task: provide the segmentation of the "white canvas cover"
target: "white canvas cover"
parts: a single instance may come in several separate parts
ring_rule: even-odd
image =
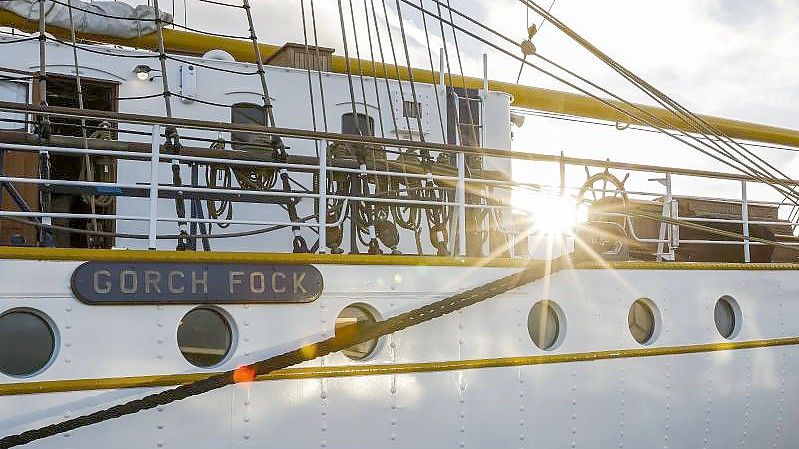
[[[157,30],[155,22],[155,8],[145,5],[132,6],[124,2],[108,1],[102,1],[88,2],[80,0],[71,0],[75,28],[79,32],[123,38],[132,38],[152,33]],[[70,0],[61,0],[56,1],[45,0],[45,19],[47,24],[66,29],[70,29],[68,5]],[[40,0],[0,0],[0,9],[7,10],[35,22],[39,22]],[[172,15],[161,11],[161,19],[167,22],[172,22]]]

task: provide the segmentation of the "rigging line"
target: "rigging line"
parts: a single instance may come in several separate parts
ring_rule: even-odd
[[[47,39],[58,43],[67,46],[74,47],[82,51],[113,57],[136,59],[150,59],[154,58],[157,52],[151,52],[155,55],[121,54],[111,53],[98,50],[90,48],[84,45],[74,45],[68,41],[64,41],[50,35]]]
[[[29,41],[37,40],[39,38],[36,36],[32,36],[30,37],[11,40],[0,40],[0,44],[14,44],[21,43]]]
[[[618,122],[613,123],[604,121],[580,118],[564,114],[556,113],[512,107],[512,111],[525,115],[531,115],[549,119],[566,121],[611,127],[618,127]],[[748,142],[741,142],[742,145],[747,146],[782,151],[795,152],[799,152],[799,148],[795,148],[773,145]],[[645,127],[633,125],[626,125],[624,130],[640,131],[659,134],[659,131]],[[697,138],[707,140],[714,137],[700,137]]]
[[[232,39],[247,40],[249,39],[249,36],[245,36],[225,34],[212,32],[204,30],[201,30],[184,25],[173,23],[175,27],[189,31],[200,34]]]
[[[518,84],[520,80],[525,65],[521,63],[516,82]],[[546,18],[542,17],[540,22],[536,30],[537,32],[540,31],[546,22]],[[526,16],[527,18],[526,23],[529,28],[530,24],[530,8],[526,8]],[[554,6],[557,0],[552,0],[551,4],[547,10],[547,12],[550,12]],[[526,60],[527,55],[525,55]]]
[[[540,54],[536,53],[535,56],[580,80],[586,83],[619,101],[623,102],[649,117],[654,121],[667,126],[668,123],[636,105],[625,100],[609,91],[553,61]],[[683,130],[678,130],[678,134],[682,135],[698,143],[711,150],[718,149],[713,143],[718,143],[716,138],[700,133],[701,137],[695,136]],[[765,179],[771,176],[768,174],[764,174],[753,169],[735,158],[730,159],[741,165],[738,170],[751,176],[758,179]],[[664,130],[663,133],[672,136],[675,134]],[[775,188],[778,192],[782,193],[779,188]]]
[[[400,79],[399,64],[397,57],[393,38],[393,34],[391,31],[391,26],[389,22],[388,11],[386,5],[386,0],[381,0],[383,12],[386,25],[386,29],[388,34],[391,51],[394,64],[394,70],[401,99],[400,105],[403,105],[403,113],[408,131],[408,140],[413,141],[413,135],[409,117],[404,112],[405,95],[402,80]]]
[[[352,77],[351,63],[349,55],[349,50],[347,38],[346,29],[343,10],[342,1],[338,0],[338,4],[339,14],[343,44],[345,55],[346,67],[350,98],[351,102],[351,109],[356,130],[361,137],[365,135],[361,127],[361,121],[357,112],[354,88]]]
[[[442,141],[446,141],[446,132],[444,126],[444,118],[440,99],[439,88],[439,84],[435,78],[435,69],[430,41],[430,37],[428,29],[426,14],[422,13],[421,15],[422,19],[427,48],[427,52],[430,65],[430,70],[433,77],[432,83],[436,100],[436,105],[438,112],[439,122],[441,129]],[[423,0],[419,0],[420,5],[424,10],[424,5]]]
[[[323,121],[324,131],[328,133],[328,124],[326,106],[325,96],[322,73],[322,59],[319,47],[314,0],[310,0],[310,8],[314,41],[315,51],[318,66],[317,67],[317,71],[320,95]]]
[[[536,56],[544,60],[584,82],[591,85],[618,100],[621,101],[653,119],[657,122],[668,125],[665,121],[642,109],[636,105],[627,101],[605,89],[548,59],[537,53]],[[478,26],[507,41],[515,46],[516,44],[513,40],[502,34],[484,25],[470,17],[453,8],[448,6],[449,10],[468,20]],[[685,136],[711,149],[717,148],[718,144],[714,145],[712,143],[702,142],[695,136],[693,136],[684,131],[679,131]],[[750,168],[752,177],[758,177],[758,173]],[[737,168],[745,173],[750,174],[746,169]],[[744,167],[748,167],[742,162],[736,160],[740,164]],[[706,139],[712,140],[712,138],[703,134]],[[784,194],[780,189],[775,187],[777,191]],[[788,176],[783,174],[784,178]],[[438,2],[437,0],[432,0]]]
[[[537,56],[549,62],[562,70],[602,91],[644,114],[650,117],[658,123],[667,124],[664,120],[658,118],[647,111],[642,109],[636,105],[625,100],[590,81],[563,67],[537,54]],[[449,7],[450,11],[453,11],[460,16],[496,35],[516,46],[515,42],[506,36],[478,22],[454,8]],[[714,147],[683,131],[680,132],[688,138],[694,140],[698,143],[712,149]],[[508,53],[507,51],[500,49],[500,50],[516,59],[522,60],[522,64],[529,64],[526,58],[522,59]],[[737,170],[746,172],[745,169],[735,167],[725,162],[728,165],[737,169]],[[700,150],[704,153],[720,161],[718,157],[713,156],[704,151]],[[666,134],[674,136],[670,133],[661,130],[657,127],[654,127]],[[635,118],[627,111],[625,115]],[[746,165],[739,161],[735,161],[745,167]],[[490,44],[492,46],[499,49],[496,45]],[[683,139],[676,139],[678,140],[684,143]],[[440,4],[437,0],[432,0]],[[752,177],[758,177],[756,174]],[[407,3],[406,0],[402,0]]]
[[[311,70],[311,58],[309,49],[305,7],[305,0],[300,0],[301,11],[303,27],[304,51],[309,91],[310,108],[313,130],[317,132],[317,124],[316,109]],[[318,159],[320,154],[319,140],[314,139],[315,154]],[[318,69],[320,68],[321,60],[317,59],[316,63]]]
[[[162,97],[163,93],[157,93],[155,94],[139,96],[121,97],[116,97],[116,100],[122,101],[129,100],[134,100],[149,99],[158,97]]]
[[[786,175],[754,153],[744,147],[734,140],[720,133],[702,119],[636,75],[608,56],[550,14],[545,11],[542,15],[575,41],[630,81],[646,94],[657,101],[661,100],[667,102],[680,112],[675,114],[685,122],[694,121],[694,126],[698,123],[700,127],[708,131],[716,137],[723,141],[738,154],[743,156],[742,151],[752,156],[776,171],[782,176]],[[519,0],[530,7],[541,9],[536,3],[525,0]],[[744,156],[750,162],[754,162],[749,158]],[[794,193],[794,189],[788,188]]]
[[[167,117],[172,118],[171,95],[169,89],[166,52],[164,43],[163,22],[160,17],[160,13],[156,13],[156,21],[158,42],[159,58],[164,99]],[[185,250],[188,246],[189,227],[186,221],[182,220],[177,222],[179,233],[182,237],[177,240],[176,250]],[[182,185],[180,169],[180,161],[177,159],[171,159],[171,165],[173,185],[178,188]],[[178,218],[185,218],[185,203],[183,193],[178,191],[175,198],[175,204],[176,214]],[[153,4],[156,11],[160,10],[158,0],[153,0]],[[177,140],[177,130],[175,127],[175,140]],[[172,140],[168,136],[167,141]]]
[[[171,93],[171,96],[179,98],[184,100],[191,101],[212,106],[230,109],[234,106],[227,104],[208,101],[193,97],[189,97],[179,94],[175,93]]]
[[[710,131],[716,138],[713,143],[718,146],[720,141],[725,144],[734,151],[745,158],[749,162],[754,164],[757,170],[761,170],[768,175],[768,171],[764,169],[750,158],[742,154],[742,151],[752,156],[784,176],[786,175],[758,155],[745,148],[741,144],[725,135],[723,137],[707,123],[649,84],[644,81],[628,70],[605,55],[587,42],[580,44],[586,48],[601,60],[613,68],[637,87],[647,93],[650,97],[667,101],[674,105],[675,108],[680,108],[680,113],[675,112],[684,122],[694,118],[700,127]],[[786,200],[790,197],[796,198],[795,190],[789,186],[782,185],[783,188],[788,190],[792,193],[786,193],[775,185],[771,184],[773,188],[784,195]],[[722,150],[728,157],[738,160],[726,151]],[[574,39],[581,38],[572,32],[576,37],[570,35],[568,32],[564,31]],[[729,141],[724,141],[725,137]],[[563,27],[567,28],[563,23]]]
[[[421,118],[421,105],[418,100],[415,82],[409,54],[407,40],[401,8],[399,0],[396,0],[396,5],[400,27],[402,42],[404,50],[412,96],[417,124],[419,131],[419,137],[421,142],[425,142],[424,131]],[[406,115],[405,110],[405,105],[403,102],[403,114]]]
[[[167,59],[186,64],[196,65],[195,66],[209,69],[209,70],[222,72],[232,74],[248,76],[257,75],[259,71],[248,71],[246,72],[227,69],[220,67],[215,67],[194,61],[190,61],[171,55],[167,54],[166,57]]]
[[[172,118],[172,113],[169,87],[168,80],[168,73],[166,63],[166,54],[163,35],[163,23],[158,14],[157,14],[156,22],[158,38],[158,48],[159,60],[161,68],[161,75],[166,114],[168,118]],[[155,9],[159,11],[159,0],[153,0]]]
[[[667,134],[664,129],[653,123],[640,117],[635,116],[632,112],[628,111],[593,93],[559,76],[528,61],[523,62],[538,71],[564,84],[622,114]],[[518,61],[523,61],[523,59],[515,54],[461,27],[455,26],[455,28],[472,38]],[[720,157],[710,153],[684,140],[678,136],[672,136],[677,140],[696,149],[706,155],[724,164],[739,170],[733,163]],[[443,18],[425,10],[426,13],[449,25],[455,25]],[[401,0],[417,9],[420,8],[408,0]]]
[[[469,116],[469,120],[472,142],[477,142],[477,136],[472,108],[472,100],[468,93],[465,80],[462,59],[459,47],[459,43],[455,29],[454,19],[450,2],[450,0],[446,0],[446,5],[449,10],[450,22],[451,22],[453,37],[457,59],[462,82],[462,86],[464,90],[464,94],[466,98],[467,109]],[[454,106],[459,110],[459,103]],[[457,128],[460,129],[460,123],[457,123]]]
[[[222,2],[211,0],[196,0],[202,3],[214,4],[216,5],[228,7],[233,8],[244,8],[240,5],[234,4],[230,4]]]
[[[262,58],[261,57],[260,46],[258,42],[255,28],[250,5],[248,0],[242,0],[242,6],[245,11],[247,19],[255,57],[257,66],[257,71],[261,83],[263,104],[267,114],[268,122],[271,126],[276,126],[267,82]]]
[[[442,39],[442,48],[444,53],[444,57],[446,65],[447,75],[449,86],[451,89],[454,85],[452,79],[451,69],[450,65],[447,42],[444,27],[443,19],[443,14],[441,10],[441,5],[436,1],[439,21],[440,30]],[[422,14],[424,17],[424,12]]]
[[[399,140],[400,139],[398,122],[395,111],[392,91],[390,87],[389,78],[385,55],[379,28],[378,18],[374,0],[370,0],[372,16],[374,24],[376,40],[378,44],[378,48],[381,60],[381,64],[383,71],[383,77],[390,107],[389,108],[391,114],[395,137]],[[377,75],[375,71],[375,82]],[[368,18],[368,10],[366,13]]]
[[[76,90],[79,109],[83,110],[84,106],[83,93],[77,50],[74,45],[72,49],[76,84]],[[83,161],[86,172],[86,179],[89,183],[94,181],[94,170],[91,159],[90,154],[84,154]],[[72,8],[72,0],[67,0],[69,4],[68,14],[70,25],[70,34],[72,43],[76,45],[76,34]],[[88,138],[86,128],[86,118],[80,118],[82,143],[84,149],[88,149]],[[95,194],[89,195],[90,214],[96,215],[96,207]],[[97,219],[93,217],[90,221],[93,231],[98,231],[98,226]]]
[[[363,0],[364,11],[364,15],[366,22],[366,26],[369,48],[372,78],[374,86],[374,92],[376,100],[378,112],[378,120],[380,124],[381,137],[386,137],[384,121],[383,118],[381,97],[378,84],[373,43],[371,26],[367,1]],[[393,106],[392,108],[392,114],[393,112]]]
[[[39,59],[39,91],[40,101],[43,106],[48,106],[47,99],[47,81],[46,58],[46,26],[44,0],[39,0]],[[38,173],[40,179],[49,179],[51,174],[50,171],[50,154],[45,148],[38,152],[39,158],[39,168]],[[43,212],[49,212],[51,205],[51,194],[45,189],[39,189],[39,209]],[[39,236],[39,243],[48,246],[52,244],[52,235],[47,229],[40,229]],[[45,137],[44,134],[50,134],[48,129],[50,119],[48,115],[42,115],[38,125],[42,127],[39,131],[41,137]],[[50,224],[50,218],[42,218],[43,223]]]
[[[358,73],[361,89],[361,93],[364,110],[364,115],[368,117],[369,115],[363,71],[362,64],[363,62],[360,56],[360,48],[355,17],[355,12],[353,6],[352,0],[348,0],[350,16],[353,29],[353,37],[356,53],[356,59],[358,63]],[[374,136],[375,130],[372,129],[368,131]],[[367,119],[367,125],[369,122]]]

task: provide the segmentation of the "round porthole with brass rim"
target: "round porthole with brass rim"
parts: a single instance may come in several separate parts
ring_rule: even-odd
[[[336,318],[335,327],[336,336],[340,336],[346,332],[352,332],[357,329],[352,325],[364,324],[373,324],[380,320],[376,312],[370,307],[364,304],[352,304],[344,308]],[[376,350],[378,343],[378,339],[373,339],[350,347],[341,351],[345,356],[353,360],[363,360],[371,356]]]
[[[548,300],[541,300],[534,304],[528,315],[528,332],[534,344],[539,348],[543,350],[554,350],[561,342],[565,333],[565,316],[562,310],[555,302]]]
[[[724,295],[717,300],[714,309],[714,321],[719,334],[726,339],[733,339],[738,333],[740,329],[741,319],[741,310],[736,300],[732,297],[728,295]]]
[[[653,302],[646,298],[640,298],[631,305],[628,312],[628,327],[631,335],[639,344],[646,345],[652,343],[656,338],[658,333],[660,317],[657,308]]]
[[[13,309],[0,314],[0,373],[10,376],[19,377],[26,377],[35,375],[41,372],[53,361],[56,350],[56,334],[53,323],[39,311],[31,309]]]
[[[197,367],[208,368],[221,364],[229,355],[233,341],[233,332],[227,316],[215,308],[206,306],[193,309],[184,316],[177,329],[177,342],[181,353],[188,362]]]

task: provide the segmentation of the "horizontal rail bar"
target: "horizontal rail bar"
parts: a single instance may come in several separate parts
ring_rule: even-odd
[[[240,124],[179,118],[169,118],[157,116],[93,110],[89,111],[80,109],[50,106],[37,106],[20,103],[0,101],[0,110],[55,115],[77,118],[104,119],[135,124],[152,125],[169,125],[192,129],[245,132],[294,138],[340,142],[404,148],[425,149],[455,153],[460,152],[495,157],[542,162],[563,163],[567,165],[589,166],[601,168],[612,168],[635,171],[743,181],[762,183],[781,183],[794,186],[799,185],[799,180],[772,178],[759,179],[747,175],[681,168],[617,162],[513,151],[493,148],[468,147],[455,145],[355,135],[347,135],[328,132]]]

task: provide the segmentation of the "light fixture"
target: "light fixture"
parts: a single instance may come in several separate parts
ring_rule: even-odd
[[[150,77],[150,73],[153,69],[146,65],[137,65],[133,70],[139,80],[144,81],[148,80]]]

